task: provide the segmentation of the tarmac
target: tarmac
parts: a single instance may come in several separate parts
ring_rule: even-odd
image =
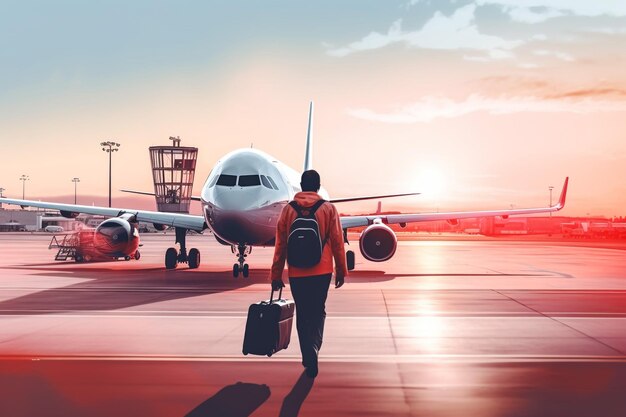
[[[163,270],[163,255],[175,238],[170,234],[143,235],[142,260],[81,264],[53,261],[54,253],[46,248],[52,235],[0,234],[0,416],[321,416],[568,416],[618,417],[626,415],[626,251],[538,241],[472,239],[454,240],[401,240],[394,258],[386,263],[366,262],[358,252],[358,241],[351,242],[358,262],[343,288],[330,290],[319,375],[314,381],[303,375],[295,326],[290,347],[270,358],[242,355],[241,348],[248,305],[269,297],[268,274],[273,248],[254,248],[248,259],[251,269],[250,278],[232,278],[233,253],[209,236],[189,236],[188,247],[198,247],[203,257],[200,269]]]

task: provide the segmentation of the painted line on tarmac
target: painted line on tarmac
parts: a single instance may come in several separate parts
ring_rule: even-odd
[[[546,312],[542,314],[530,312],[454,312],[434,314],[402,314],[388,315],[384,313],[369,313],[359,314],[352,312],[350,313],[330,313],[326,320],[342,320],[347,319],[351,320],[392,319],[412,319],[435,318],[464,319],[487,319],[491,318],[520,319],[557,317],[562,318],[589,319],[626,319],[626,313],[566,312]],[[239,319],[246,318],[247,314],[246,310],[236,311],[149,311],[127,312],[98,310],[87,313],[62,310],[0,310],[0,317],[18,317],[23,318],[37,316],[37,318],[152,318],[186,318],[209,319]]]
[[[139,292],[182,293],[198,293],[202,295],[214,295],[206,291],[214,291],[231,295],[235,294],[268,293],[264,288],[260,289],[257,287],[269,285],[265,283],[257,283],[242,287],[217,286],[207,287],[149,287],[109,286],[77,287],[67,287],[3,286],[4,278],[0,283],[0,291],[37,291],[37,293],[46,292],[128,292],[135,293]],[[567,295],[603,295],[612,294],[626,296],[626,289],[579,289],[571,288],[555,289],[499,288],[486,287],[481,289],[469,288],[383,288],[384,293],[420,294],[438,294],[445,295],[463,293],[473,294],[478,293],[488,293],[496,290],[503,293],[534,295],[558,294]],[[338,291],[343,292],[348,289],[351,294],[358,293],[374,293],[379,291],[371,288],[356,288],[349,286]],[[367,282],[354,282],[350,284],[361,285]]]
[[[549,362],[570,363],[626,363],[626,356],[618,355],[482,355],[453,355],[397,355],[323,355],[320,360],[323,364],[325,362],[343,363],[347,362],[388,363],[425,363],[436,364],[444,362],[481,363],[545,363]],[[57,355],[5,356],[0,356],[0,361],[29,361],[33,362],[70,361],[126,361],[149,362],[255,362],[260,363],[283,362],[301,362],[301,357],[297,355],[282,355],[269,358],[264,356],[220,355],[120,355]]]

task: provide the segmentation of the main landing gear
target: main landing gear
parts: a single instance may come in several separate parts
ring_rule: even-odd
[[[348,250],[346,253],[346,260],[348,272],[354,270],[355,266],[355,254],[352,250]]]
[[[176,248],[172,247],[168,248],[165,254],[165,265],[166,269],[175,269],[178,263],[187,263],[190,269],[195,269],[199,267],[200,263],[200,253],[198,249],[194,248],[190,249],[189,253],[187,253],[186,246],[186,237],[187,229],[175,227],[176,241],[180,246],[180,253]]]
[[[238,263],[233,264],[233,277],[238,278],[240,271],[245,279],[249,276],[249,267],[247,263],[245,263],[245,258],[251,253],[252,247],[241,244],[239,244],[235,250],[235,245],[231,247],[232,252],[237,254],[238,259]]]

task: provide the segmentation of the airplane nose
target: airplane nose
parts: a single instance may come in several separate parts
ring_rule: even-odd
[[[229,236],[227,237],[233,238],[238,241],[243,241],[246,239],[244,237],[248,231],[247,225],[244,219],[238,216],[234,213],[222,213],[219,218],[218,226],[216,232],[224,236]]]
[[[204,209],[207,210],[207,217],[215,234],[228,242],[246,242],[250,243],[257,242],[265,242],[271,238],[263,234],[260,238],[257,235],[260,230],[256,221],[256,216],[253,214],[251,218],[249,213],[245,213],[223,210],[208,206]]]
[[[247,187],[249,188],[231,187],[233,188],[216,189],[213,196],[213,205],[218,209],[226,211],[232,211],[236,212],[241,211],[246,211],[262,207],[270,203],[270,201],[264,196],[260,187]]]

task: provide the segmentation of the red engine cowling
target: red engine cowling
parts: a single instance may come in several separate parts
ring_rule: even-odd
[[[386,225],[382,223],[374,223],[365,229],[361,235],[359,241],[359,245],[361,253],[367,260],[375,262],[382,262],[388,260],[395,254],[397,246],[397,239],[395,233]]]
[[[123,218],[111,218],[103,222],[96,228],[94,236],[94,248],[103,255],[114,257],[122,257],[129,256],[135,253],[139,245],[139,236],[137,228]]]

